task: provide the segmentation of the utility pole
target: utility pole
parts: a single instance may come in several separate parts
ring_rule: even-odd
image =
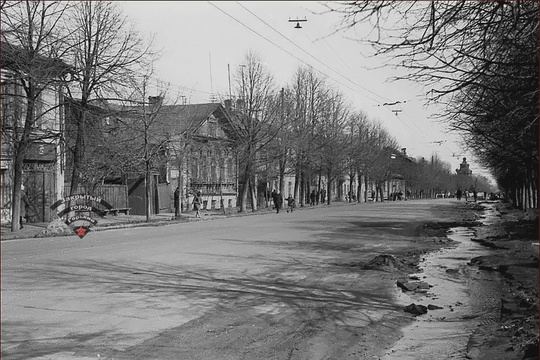
[[[229,94],[229,100],[230,98],[232,102],[231,82],[230,75],[230,64],[227,64],[228,68],[228,78]]]
[[[284,171],[282,171],[281,166],[286,164],[286,158],[287,154],[285,153],[281,159],[278,161],[281,163],[279,167],[279,184],[280,192],[283,196],[284,190],[284,177],[283,175]],[[283,126],[284,116],[284,88],[281,88],[280,95],[281,104],[280,105],[280,120],[281,126]]]

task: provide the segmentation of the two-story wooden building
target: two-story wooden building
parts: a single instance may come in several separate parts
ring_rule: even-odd
[[[24,212],[27,222],[38,222],[49,221],[54,218],[54,213],[49,206],[62,196],[65,169],[62,154],[61,136],[63,125],[62,101],[64,86],[56,77],[68,67],[57,60],[36,56],[29,58],[23,50],[2,42],[2,48],[0,85],[1,105],[0,111],[2,124],[1,165],[1,223],[11,222],[13,190],[14,164],[15,157],[23,142],[26,149],[24,152],[22,184],[28,201]],[[36,62],[43,67],[40,74],[44,83],[39,83],[36,78],[35,93],[31,100],[34,104],[34,114],[30,117],[26,117],[29,98],[23,86]],[[29,130],[24,128],[29,125]]]

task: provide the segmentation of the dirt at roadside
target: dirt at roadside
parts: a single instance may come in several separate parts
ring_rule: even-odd
[[[504,204],[498,204],[496,209],[500,212],[499,220],[485,228],[484,231],[479,231],[475,240],[488,247],[493,249],[492,255],[473,258],[470,265],[477,266],[480,270],[499,272],[502,276],[504,283],[502,293],[500,315],[499,321],[490,325],[478,329],[476,336],[483,339],[481,343],[475,344],[469,351],[471,359],[509,360],[516,359],[539,359],[538,324],[538,288],[539,282],[538,255],[538,214],[534,211],[525,212],[512,209]],[[481,211],[481,204],[476,208]]]

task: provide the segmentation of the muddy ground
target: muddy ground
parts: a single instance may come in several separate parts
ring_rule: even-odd
[[[476,349],[470,355],[476,359],[538,359],[539,353],[538,330],[538,287],[539,283],[538,254],[538,216],[536,211],[525,212],[511,209],[506,204],[497,204],[497,209],[499,213],[497,220],[485,226],[478,228],[475,241],[493,250],[490,255],[473,258],[470,263],[483,271],[490,272],[496,272],[502,275],[501,299],[500,314],[498,321],[479,328],[475,338],[480,339]],[[482,211],[483,207],[480,203],[478,206],[473,206],[474,210]]]
[[[418,267],[430,252],[454,246],[447,236],[448,229],[458,227],[474,228],[476,236],[474,240],[489,250],[491,254],[471,259],[467,265],[481,272],[496,272],[502,274],[502,280],[495,290],[495,314],[488,316],[489,321],[475,322],[476,330],[463,335],[469,339],[465,350],[450,354],[440,354],[440,358],[455,358],[505,360],[538,358],[538,289],[537,218],[509,208],[503,204],[497,204],[498,216],[488,224],[481,224],[485,203],[461,205],[440,216],[447,221],[411,222],[407,226],[385,223],[383,231],[414,239],[373,258],[358,261],[356,257],[343,257],[322,270],[321,278],[335,275],[336,293],[330,295],[328,287],[317,290],[317,272],[305,281],[306,291],[304,299],[292,288],[290,302],[281,297],[281,303],[273,301],[266,306],[255,300],[253,304],[246,300],[225,302],[203,316],[121,352],[110,354],[111,358],[128,359],[173,359],[176,353],[182,359],[376,359],[424,359],[426,354],[406,356],[394,346],[405,335],[400,331],[428,312],[434,313],[443,308],[454,312],[452,305],[429,305],[427,310],[418,305],[406,307],[389,301],[387,291],[381,288],[397,278],[396,284],[401,290],[414,292],[418,303],[424,302],[431,286],[410,275],[423,270]],[[338,289],[347,283],[344,273],[363,273],[362,292],[349,291],[340,296]],[[362,317],[355,316],[351,305],[360,303],[374,311]],[[269,286],[287,292],[288,282],[276,278],[269,282]],[[359,225],[367,232],[381,232],[380,224],[365,222]],[[432,326],[451,327],[450,322],[432,322]],[[453,344],[453,340],[438,339],[444,344]],[[433,331],[444,333],[444,328]],[[453,306],[459,306],[462,302],[458,301]]]
[[[159,228],[102,232],[83,243],[72,243],[60,238],[45,242],[11,242],[3,250],[3,281],[2,358],[51,360],[84,359],[146,360],[183,359],[217,360],[230,359],[382,359],[386,360],[451,359],[538,359],[538,257],[537,216],[509,209],[504,204],[455,202],[457,201],[418,201],[319,208],[287,214],[277,214],[176,225]],[[447,231],[451,228],[471,229],[474,251],[453,258],[451,252],[461,246]],[[457,264],[438,268],[446,278],[428,277],[429,263],[437,265],[437,255]],[[439,279],[455,283],[462,298],[451,298]],[[185,229],[192,236],[178,240],[178,233]]]

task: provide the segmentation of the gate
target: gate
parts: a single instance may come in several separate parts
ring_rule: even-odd
[[[28,204],[25,209],[26,213],[26,221],[30,223],[43,222],[48,222],[52,220],[54,214],[50,207],[52,203],[51,200],[55,200],[55,181],[54,170],[50,170],[49,168],[54,166],[54,164],[25,164],[25,175],[23,184],[25,188],[25,192],[28,200]]]
[[[168,184],[164,183],[160,184],[159,183],[157,187],[158,189],[158,206],[160,212],[172,212],[174,208],[173,199],[174,201],[173,194],[171,188]]]

